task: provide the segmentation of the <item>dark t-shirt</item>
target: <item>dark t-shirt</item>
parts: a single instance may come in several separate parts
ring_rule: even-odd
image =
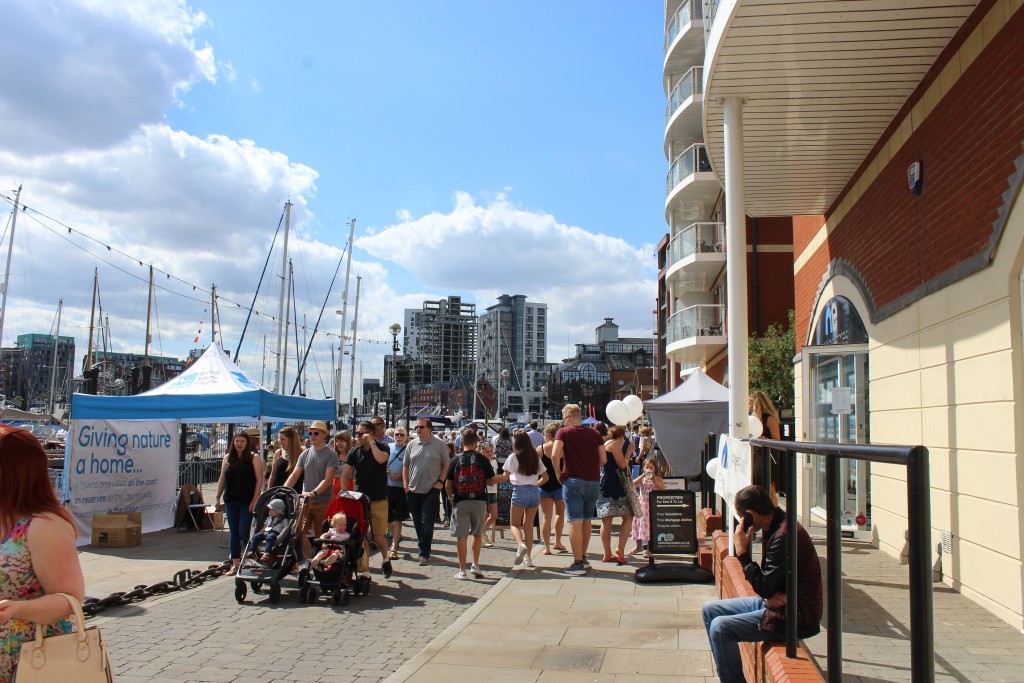
[[[494,477],[495,473],[489,460],[479,453],[475,451],[464,451],[451,459],[446,476],[447,481],[451,482],[452,491],[454,495],[453,504],[456,504],[464,500],[486,500],[487,496],[486,486],[483,487],[480,494],[473,496],[464,496],[459,494],[456,484],[456,473],[458,468],[462,465],[462,461],[466,459],[468,464],[470,459],[474,460],[483,472],[485,479],[490,479]]]
[[[571,426],[559,428],[554,440],[563,442],[562,475],[563,480],[570,478],[577,478],[595,482],[600,480],[600,468],[599,451],[603,446],[603,440],[600,434],[592,428],[580,426]]]
[[[356,481],[356,489],[360,492],[365,494],[372,501],[387,500],[387,462],[378,463],[371,449],[364,449],[360,446],[356,446],[351,449],[346,458],[345,463],[354,469]],[[377,442],[377,448],[386,454],[390,451],[387,445]]]

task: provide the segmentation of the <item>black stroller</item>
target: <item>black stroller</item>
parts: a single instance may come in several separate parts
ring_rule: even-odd
[[[363,494],[351,491],[343,491],[329,505],[322,527],[322,533],[327,530],[334,515],[339,512],[345,513],[349,538],[335,545],[342,557],[328,567],[323,565],[299,570],[299,602],[315,603],[320,595],[330,595],[334,605],[347,605],[352,594],[368,594],[372,583],[370,577],[358,576],[357,565],[364,552],[364,542],[370,517],[369,499]],[[315,552],[331,542],[318,539],[311,541]]]
[[[257,498],[249,541],[244,550],[235,580],[235,598],[240,603],[246,599],[248,585],[251,584],[254,593],[260,594],[264,585],[269,586],[269,601],[275,604],[279,601],[281,593],[280,582],[289,575],[301,558],[301,548],[298,537],[299,519],[299,495],[291,487],[275,487],[264,492]],[[257,535],[262,532],[273,501],[281,501],[284,506],[282,515],[288,521],[271,544],[265,541],[254,543],[254,539],[261,541]]]

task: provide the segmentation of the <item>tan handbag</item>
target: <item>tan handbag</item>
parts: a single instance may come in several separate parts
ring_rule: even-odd
[[[23,643],[13,683],[112,683],[115,679],[107,648],[97,627],[85,628],[82,607],[75,597],[58,592],[72,605],[76,631],[71,633],[44,637],[45,625],[36,624],[36,640]]]

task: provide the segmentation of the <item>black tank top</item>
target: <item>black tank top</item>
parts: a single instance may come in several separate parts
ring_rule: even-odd
[[[548,481],[540,488],[547,492],[552,492],[561,489],[562,485],[557,478],[552,461],[549,456],[547,447],[550,442],[546,442],[542,447],[542,461],[548,474]]]
[[[290,474],[288,471],[288,461],[285,457],[280,457],[274,462],[277,468],[274,481],[270,482],[270,487],[278,487],[283,486]],[[304,475],[304,471],[299,476],[293,488],[301,494]]]
[[[224,500],[232,502],[247,502],[253,499],[257,482],[254,464],[250,461],[246,463],[240,463],[233,467],[229,465],[226,469],[225,474]]]

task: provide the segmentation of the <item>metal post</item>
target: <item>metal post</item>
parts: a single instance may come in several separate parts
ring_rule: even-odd
[[[911,651],[911,682],[916,683],[931,683],[935,680],[931,553],[932,555],[928,449],[920,445],[911,451],[907,465],[907,488],[908,500],[910,611]]]
[[[828,455],[826,461],[826,506],[827,552],[826,562],[827,578],[828,620],[827,643],[827,675],[829,683],[841,683],[842,677],[842,557],[841,516],[840,457],[836,455]],[[792,562],[797,562],[797,556],[793,555]]]
[[[729,435],[735,438],[747,438],[748,372],[748,339],[747,264],[743,127],[742,114],[742,99],[735,97],[725,97],[723,105],[725,211],[726,227],[726,255],[727,323],[729,398]]]
[[[797,609],[798,569],[795,562],[798,557],[797,513],[796,496],[792,495],[787,498],[786,517],[787,527],[790,531],[787,536],[787,544],[786,593],[788,597],[786,607],[786,642],[787,658],[797,658],[797,643],[798,639],[797,626]],[[791,490],[796,491],[796,478],[798,453],[788,451],[787,455],[791,460],[793,466],[789,468],[789,483]]]

